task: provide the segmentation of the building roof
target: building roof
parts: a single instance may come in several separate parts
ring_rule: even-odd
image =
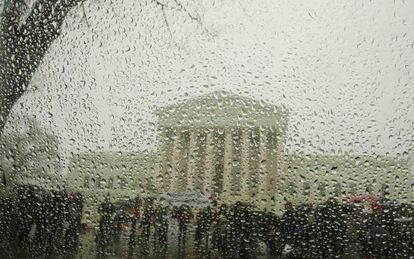
[[[216,91],[209,94],[204,95],[189,99],[179,104],[171,105],[158,109],[156,113],[159,119],[159,125],[162,127],[168,127],[172,125],[176,127],[230,127],[234,126],[237,127],[254,126],[275,127],[284,132],[286,129],[288,117],[287,110],[282,106],[276,106],[260,101],[240,96],[224,91]]]

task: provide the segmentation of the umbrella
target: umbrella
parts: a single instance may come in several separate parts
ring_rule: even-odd
[[[353,195],[348,197],[347,201],[349,204],[362,203],[367,203],[373,211],[376,211],[381,208],[380,200],[381,200],[379,196],[375,194],[368,193],[364,193],[364,194],[357,195]]]
[[[169,192],[161,195],[161,201],[162,201],[171,205],[179,206],[185,204],[190,206],[199,207],[206,207],[210,206],[210,202],[208,198],[200,193],[194,192]]]

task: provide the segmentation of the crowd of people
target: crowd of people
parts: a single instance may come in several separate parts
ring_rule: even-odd
[[[69,258],[75,255],[79,245],[79,241],[83,204],[82,194],[63,191],[54,191],[46,190],[33,186],[26,185],[16,188],[14,196],[0,198],[0,258],[53,258],[62,257]]]
[[[409,258],[414,256],[414,208],[409,204],[390,203],[384,200],[373,202],[365,198],[340,201],[332,198],[321,204],[303,204],[295,206],[286,200],[284,214],[280,216],[268,211],[260,210],[247,203],[239,202],[228,204],[213,201],[207,206],[191,206],[187,204],[166,204],[154,198],[137,198],[132,200],[112,202],[108,196],[99,208],[99,220],[93,233],[96,250],[94,254],[83,255],[79,258],[112,258],[116,257],[137,258],[337,258]],[[20,186],[12,198],[0,198],[0,258],[77,258],[81,235],[86,235],[81,226],[83,199],[81,194],[63,191],[47,191],[31,186]],[[370,210],[366,210],[360,205],[367,203]]]
[[[121,203],[111,203],[108,198],[99,208],[100,218],[98,230],[96,235],[97,253],[97,258],[103,258],[107,255],[113,253],[113,246],[118,245],[122,234],[125,234],[125,226],[128,231],[128,256],[131,258],[151,257],[162,258],[167,255],[168,247],[168,239],[171,219],[176,220],[178,228],[177,239],[177,252],[180,257],[184,257],[188,249],[187,244],[187,240],[189,239],[188,230],[189,225],[194,221],[193,213],[191,207],[184,204],[178,207],[176,206],[170,207],[157,202],[152,198],[141,199],[137,198],[133,200]]]
[[[112,244],[118,240],[122,224],[132,222],[129,233],[128,254],[129,258],[155,257],[162,258],[172,253],[181,258],[189,256],[195,258],[256,258],[264,256],[268,258],[408,258],[414,255],[414,210],[410,205],[381,203],[369,204],[371,210],[367,211],[361,205],[365,200],[350,203],[329,199],[324,203],[314,206],[303,204],[295,207],[287,200],[284,213],[281,217],[271,212],[261,211],[247,203],[237,202],[233,204],[214,204],[203,208],[191,207],[185,204],[178,206],[167,206],[150,199],[137,199],[125,207],[124,213],[117,213],[116,206],[111,206],[108,200],[101,207],[101,219],[97,236],[98,257],[105,257]],[[171,222],[178,227],[177,239],[167,233],[171,231]],[[170,236],[174,240],[167,240]]]

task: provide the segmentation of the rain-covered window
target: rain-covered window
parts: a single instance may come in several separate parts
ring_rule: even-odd
[[[0,0],[0,258],[414,258],[414,250],[414,0],[351,1],[207,0]]]

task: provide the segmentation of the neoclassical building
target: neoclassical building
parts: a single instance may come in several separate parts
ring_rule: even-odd
[[[341,201],[352,195],[364,193],[368,188],[373,193],[394,200],[409,202],[414,201],[414,181],[413,160],[408,161],[408,157],[367,154],[349,154],[344,152],[307,154],[302,152],[290,153],[284,151],[288,120],[288,114],[285,108],[220,91],[186,100],[175,105],[166,106],[156,111],[158,122],[158,139],[155,150],[146,152],[136,151],[127,152],[93,151],[86,153],[72,154],[69,164],[69,172],[66,183],[68,189],[84,193],[87,208],[96,212],[96,207],[109,193],[113,200],[133,198],[137,195],[144,196],[159,197],[167,192],[197,192],[209,197],[211,192],[215,192],[222,202],[231,203],[239,200],[251,203],[262,209],[267,209],[281,214],[284,210],[284,203],[288,200],[297,205],[303,203],[318,204],[333,196]]]
[[[307,154],[302,152],[290,153],[284,151],[288,120],[288,114],[285,108],[225,92],[219,91],[189,99],[180,103],[161,108],[156,111],[158,122],[158,138],[156,150],[144,152],[130,151],[115,152],[107,151],[92,151],[88,153],[73,154],[70,160],[67,189],[82,192],[86,198],[87,207],[95,208],[109,192],[113,200],[133,198],[137,195],[159,197],[167,192],[197,192],[209,197],[211,192],[215,192],[222,202],[231,203],[239,200],[251,203],[262,209],[267,209],[281,214],[284,210],[283,204],[288,200],[297,205],[302,203],[319,204],[331,197],[344,200],[351,195],[364,193],[369,189],[373,193],[394,200],[409,202],[414,201],[414,181],[413,160],[406,157],[368,154],[349,154],[344,152]]]
[[[161,108],[157,111],[159,127],[160,165],[157,180],[160,191],[170,191],[174,192],[189,191],[196,191],[208,195],[212,192],[216,193],[222,201],[231,202],[237,200],[253,202],[257,205],[268,206],[279,174],[279,163],[282,156],[286,135],[288,115],[286,109],[219,90],[207,95],[196,97],[178,104]]]

